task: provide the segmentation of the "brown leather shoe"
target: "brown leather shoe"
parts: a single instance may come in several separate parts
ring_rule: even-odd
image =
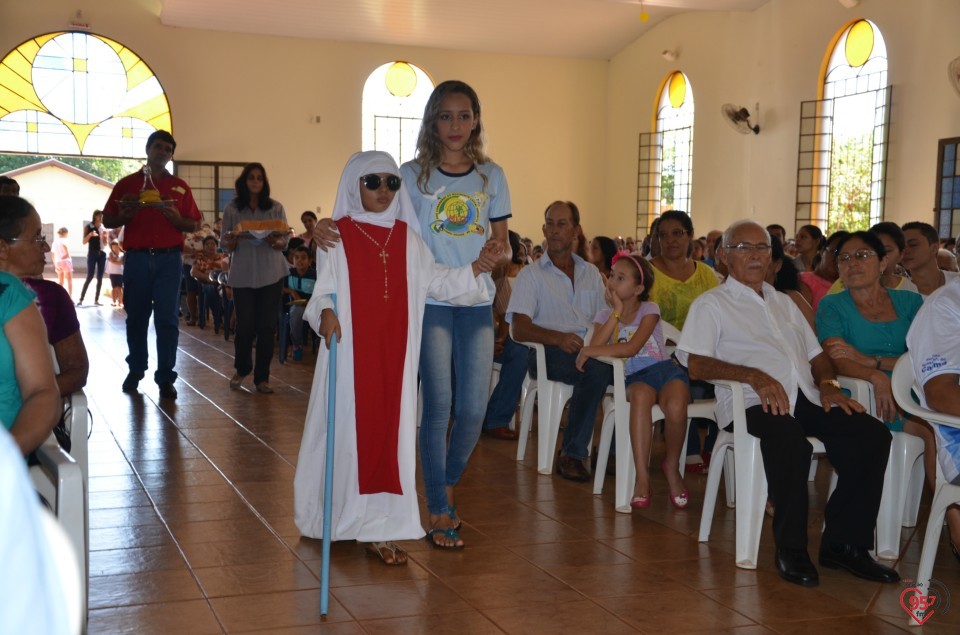
[[[517,440],[519,436],[517,432],[509,429],[508,427],[497,427],[499,428],[483,429],[483,434],[492,438],[502,440]]]
[[[556,471],[562,477],[569,480],[580,482],[584,482],[590,480],[591,476],[581,461],[569,456],[562,455],[558,458]]]

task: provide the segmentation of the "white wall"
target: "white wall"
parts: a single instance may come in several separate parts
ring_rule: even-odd
[[[361,143],[361,95],[366,76],[381,64],[404,58],[424,68],[436,82],[456,78],[469,82],[481,97],[489,154],[507,170],[515,216],[510,225],[524,233],[539,232],[543,207],[556,198],[573,198],[588,212],[599,213],[603,206],[604,122],[606,62],[468,53],[445,50],[246,35],[164,27],[160,24],[158,0],[87,0],[81,8],[93,31],[128,45],[151,66],[168,94],[178,146],[176,157],[183,160],[262,161],[266,166],[275,197],[284,204],[290,220],[298,225],[301,210],[320,207],[329,215],[342,166]],[[62,0],[5,3],[0,29],[0,51],[7,52],[32,35],[63,29],[78,5]],[[323,117],[319,125],[308,122],[314,114]]]
[[[81,8],[96,32],[127,44],[150,64],[169,94],[180,160],[261,161],[267,166],[274,192],[294,220],[302,209],[330,209],[343,163],[360,145],[360,97],[367,74],[384,62],[401,57],[422,66],[437,81],[458,77],[474,85],[482,98],[490,155],[506,168],[515,215],[510,225],[523,234],[539,237],[543,207],[555,198],[571,199],[581,205],[586,233],[628,234],[635,223],[638,134],[649,131],[656,90],[665,74],[678,67],[690,77],[696,101],[693,213],[698,234],[748,215],[793,227],[799,103],[816,97],[819,67],[829,40],[844,23],[859,16],[875,21],[884,34],[891,58],[889,77],[894,86],[887,208],[891,220],[931,219],[937,139],[960,135],[960,100],[946,82],[945,64],[958,55],[956,29],[960,19],[958,0],[867,0],[854,10],[843,9],[836,0],[773,0],[754,13],[692,13],[667,20],[607,62],[469,53],[444,50],[233,34],[164,27],[159,23],[160,0],[86,0]],[[62,0],[6,2],[0,22],[0,51],[8,51],[30,36],[64,28],[78,5]],[[729,101],[752,107],[760,101],[760,136],[739,136],[719,116],[720,105]],[[659,56],[667,48],[680,50],[680,59],[670,64]],[[307,123],[311,116],[320,114],[322,124]]]
[[[960,3],[955,0],[869,0],[853,11],[844,9],[834,0],[774,0],[753,13],[712,13],[680,15],[667,21],[611,59],[607,95],[607,214],[600,227],[613,234],[634,226],[638,134],[650,131],[656,88],[667,73],[677,67],[690,77],[696,103],[694,155],[693,216],[697,234],[747,216],[793,228],[800,101],[816,99],[820,64],[833,34],[850,20],[861,17],[875,21],[884,36],[889,54],[889,79],[894,88],[885,218],[899,222],[918,219],[931,222],[934,197],[937,139],[960,135],[960,99],[947,83],[946,63],[958,55],[956,29],[960,21]],[[741,136],[729,129],[718,112],[724,102],[740,103],[753,111],[755,102],[760,102],[760,136]],[[661,60],[660,51],[678,48],[681,57],[673,64]]]

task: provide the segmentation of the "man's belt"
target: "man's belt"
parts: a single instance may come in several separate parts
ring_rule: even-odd
[[[182,246],[177,245],[177,246],[164,247],[160,248],[136,248],[125,250],[129,253],[145,253],[152,256],[162,254],[178,252],[182,252]]]

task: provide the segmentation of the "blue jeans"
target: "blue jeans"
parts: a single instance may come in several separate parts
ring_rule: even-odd
[[[82,303],[90,283],[95,275],[97,279],[96,292],[94,302],[99,302],[102,283],[106,259],[106,253],[102,251],[92,254],[88,253],[87,258],[87,276],[81,291],[80,302]]]
[[[144,252],[128,251],[125,256],[125,263],[123,275],[128,348],[129,354],[126,359],[130,374],[137,379],[142,379],[148,367],[147,332],[152,312],[156,334],[157,366],[154,378],[158,384],[168,381],[173,382],[178,377],[175,368],[179,334],[178,311],[182,270],[182,255],[179,251],[154,255]]]
[[[527,369],[527,347],[517,343],[508,336],[505,341],[502,354],[493,360],[501,365],[498,382],[490,396],[482,429],[506,428],[514,417],[521,392],[524,379]]]
[[[449,512],[445,487],[458,484],[480,434],[487,403],[487,391],[491,377],[494,341],[491,306],[457,307],[426,305],[423,321],[420,366],[421,387],[423,398],[423,414],[419,435],[421,461],[429,513],[437,515]],[[446,440],[452,412],[453,426]]]
[[[198,311],[199,315],[199,323],[203,329],[206,322],[206,310],[211,309],[215,328],[219,328],[221,321],[223,311],[219,291],[219,285],[211,283],[200,284],[200,296],[203,308]]]
[[[291,304],[288,309],[290,338],[294,347],[302,348],[304,344],[304,325],[303,316],[305,309],[305,305]]]
[[[596,414],[607,388],[613,382],[613,373],[611,365],[588,358],[583,373],[577,370],[575,364],[577,353],[568,353],[555,346],[544,345],[548,379],[574,386],[569,406],[568,421],[565,429],[561,455],[583,460],[588,457],[588,447],[592,437]],[[530,348],[528,355],[528,369],[532,377],[536,377],[536,352]]]

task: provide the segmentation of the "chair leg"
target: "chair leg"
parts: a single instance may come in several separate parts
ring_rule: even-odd
[[[747,443],[738,445],[735,451],[737,503],[736,510],[736,567],[748,569],[756,569],[765,504],[767,497],[767,483],[763,466],[759,440],[752,439]]]
[[[609,453],[612,440],[615,422],[615,409],[611,408],[604,416],[601,428],[599,444],[597,452],[597,458],[594,476],[594,484],[593,493],[598,496],[602,493]]]
[[[533,410],[537,397],[537,382],[533,380],[527,375],[521,397],[521,405],[520,428],[518,436],[518,446],[516,460],[521,462],[524,458],[527,443],[532,427]]]
[[[731,478],[733,465],[727,463],[727,456],[734,451],[731,434],[721,430],[716,441],[709,469],[704,495],[704,502],[698,540],[707,543],[712,526],[712,522],[719,490],[721,474],[727,469],[727,481],[732,483]]]
[[[936,491],[932,502],[924,538],[918,570],[914,586],[921,590],[922,595],[929,595],[929,585],[947,507],[957,499],[955,494],[951,496],[950,488],[954,487],[938,479]],[[915,620],[911,619],[909,623],[915,625]],[[923,619],[923,615],[918,615],[918,619]]]

